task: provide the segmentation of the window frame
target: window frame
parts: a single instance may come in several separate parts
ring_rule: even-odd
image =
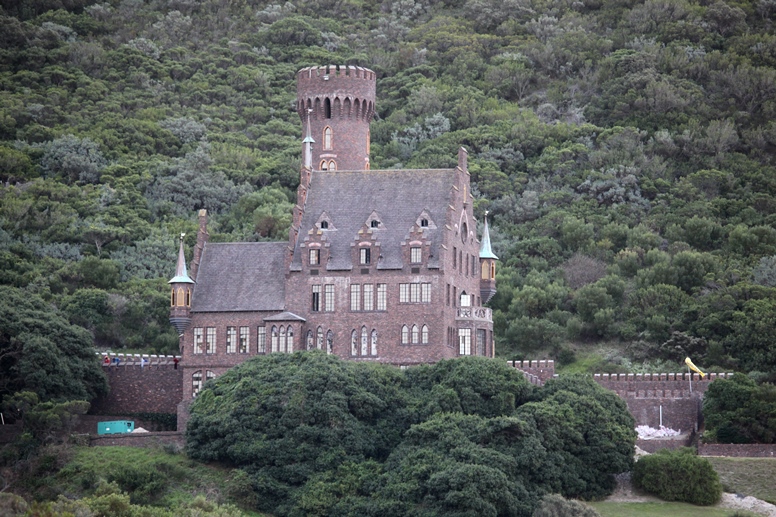
[[[237,328],[233,326],[228,326],[226,330],[226,354],[235,354],[237,351]]]
[[[419,246],[412,246],[410,249],[410,264],[418,264],[422,263],[422,248]]]

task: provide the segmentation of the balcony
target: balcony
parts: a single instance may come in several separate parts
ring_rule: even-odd
[[[479,321],[492,322],[492,309],[485,307],[462,307],[457,309],[456,320],[470,320]]]

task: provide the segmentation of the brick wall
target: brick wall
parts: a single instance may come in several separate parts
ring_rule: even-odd
[[[637,439],[636,444],[639,448],[646,452],[651,454],[663,449],[678,449],[678,448],[690,446],[691,442],[691,435],[682,437],[681,439],[655,439],[651,440]]]
[[[182,368],[176,369],[171,365],[146,366],[142,368],[138,365],[121,365],[119,366],[102,366],[108,377],[110,388],[109,394],[98,398],[93,402],[89,413],[93,415],[119,415],[127,413],[176,413],[178,404],[183,398],[182,385]]]
[[[698,448],[698,454],[701,456],[715,456],[738,457],[776,457],[776,444],[701,444]]]
[[[637,426],[644,425],[654,428],[659,428],[660,422],[660,412],[662,407],[662,426],[686,433],[696,431],[700,416],[701,398],[699,394],[685,398],[671,398],[665,397],[639,398],[621,395],[634,418]]]
[[[134,433],[119,435],[90,436],[89,446],[123,446],[149,448],[166,444],[175,444],[182,447],[185,443],[185,438],[183,432],[157,432],[153,433]]]

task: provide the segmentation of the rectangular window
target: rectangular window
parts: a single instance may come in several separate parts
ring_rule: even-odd
[[[315,248],[317,249],[310,249],[309,252],[309,263],[311,266],[315,265],[319,265],[320,261],[320,249]]]
[[[371,260],[371,249],[366,247],[362,247],[359,251],[360,255],[360,264],[365,265],[370,264]]]
[[[463,356],[466,355],[471,355],[471,329],[467,328],[462,329],[458,329],[459,347],[459,355]]]
[[[477,274],[476,269],[476,265],[477,263],[476,258],[473,254],[471,257],[471,273],[472,277],[476,277]]]
[[[421,303],[431,303],[431,283],[421,283]]]
[[[465,275],[468,276],[469,272],[469,254],[467,254],[466,257],[466,264],[464,270]]]
[[[249,353],[249,327],[245,326],[241,326],[239,329],[239,353]]]
[[[226,352],[230,354],[236,353],[237,343],[237,335],[235,327],[227,327],[226,340]]]
[[[194,328],[194,339],[193,354],[203,354],[203,328]]]
[[[447,306],[450,306],[450,286],[449,282],[446,286],[446,302]]]
[[[266,354],[266,328],[262,326],[257,328],[257,353],[262,354]]]
[[[410,291],[409,284],[404,283],[399,285],[400,289],[399,298],[400,303],[409,303],[410,299],[409,291]]]
[[[460,265],[460,267],[463,267],[462,250],[459,250],[459,259],[458,261]]]
[[[374,299],[373,284],[363,284],[363,311],[373,311]]]
[[[453,288],[453,296],[452,298],[454,307],[457,307],[457,289],[454,285]]]
[[[476,355],[485,356],[486,346],[486,329],[477,329],[476,334]]]
[[[206,354],[216,354],[216,328],[206,328]]]
[[[312,291],[311,310],[314,312],[318,312],[320,309],[320,305],[321,285],[312,285]]]
[[[421,302],[420,301],[420,284],[418,283],[414,283],[410,284],[410,302],[415,303]]]
[[[387,284],[377,284],[377,305],[376,309],[379,311],[383,311],[387,310]]]
[[[361,309],[360,292],[361,288],[360,284],[350,284],[350,311],[360,311]]]
[[[332,312],[335,310],[334,303],[334,284],[326,284],[324,287],[324,310],[328,312]]]
[[[457,267],[457,254],[458,256],[457,248],[455,247],[453,247],[453,269],[456,269]]]
[[[422,256],[420,247],[412,247],[411,250],[411,255],[410,259],[411,263],[421,263],[421,258]]]

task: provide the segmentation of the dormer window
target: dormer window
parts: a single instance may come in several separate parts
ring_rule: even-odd
[[[372,220],[370,224],[370,227],[373,228],[378,228],[380,224],[381,223],[377,220]]]
[[[314,248],[309,250],[309,265],[313,266],[321,264],[320,263],[320,249]]]
[[[422,251],[421,247],[411,247],[410,250],[410,262],[414,264],[416,264],[421,263],[422,259]]]
[[[424,218],[420,220],[420,226],[423,228],[428,228],[429,224],[429,223],[428,219]]]
[[[323,150],[332,150],[332,128],[328,126],[323,129]]]
[[[329,227],[329,225],[328,221],[324,221],[321,221],[319,226],[321,230],[322,229],[328,229]]]
[[[371,249],[367,247],[362,247],[359,251],[359,260],[361,265],[367,265],[371,263]]]

